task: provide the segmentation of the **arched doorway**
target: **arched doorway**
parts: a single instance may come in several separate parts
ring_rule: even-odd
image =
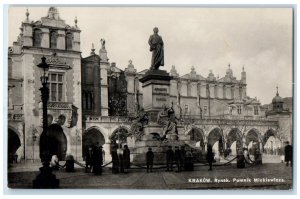
[[[246,143],[245,143],[248,149],[250,154],[253,155],[254,155],[255,150],[258,149],[260,150],[260,142],[259,135],[257,131],[258,130],[252,129],[247,133],[246,138]]]
[[[218,128],[216,128],[212,130],[209,134],[207,138],[208,145],[210,144],[213,148],[213,149],[216,154],[216,156],[217,156],[223,153],[224,149],[223,143],[223,139],[221,130]]]
[[[110,137],[112,147],[113,146],[118,146],[119,149],[123,144],[127,142],[128,130],[125,128],[121,127],[117,129],[112,133],[112,135]]]
[[[14,161],[16,162],[18,157],[17,156],[17,151],[21,145],[21,142],[17,133],[10,129],[8,129],[8,161],[9,163],[13,163]]]
[[[83,138],[83,144],[82,153],[84,158],[89,147],[92,147],[93,145],[97,145],[97,143],[102,146],[105,144],[105,139],[103,135],[100,131],[95,128],[94,128],[87,130],[84,134],[82,140]]]
[[[46,134],[43,132],[40,138],[40,155],[45,154],[45,150],[48,148],[50,155],[57,155],[58,159],[61,160],[65,160],[67,149],[67,140],[62,128],[58,125],[57,124],[53,124],[48,127],[47,134]]]
[[[191,144],[197,148],[199,148],[203,151],[205,147],[204,144],[204,132],[200,129],[196,128],[192,128],[188,133],[189,136],[190,134],[190,138]]]
[[[236,129],[232,129],[229,133],[227,137],[226,148],[227,148],[231,149],[232,155],[236,155],[238,151],[238,150],[242,149],[242,139],[241,134],[239,130],[240,129],[234,128]]]
[[[281,141],[277,138],[276,133],[273,129],[269,129],[264,135],[263,138],[262,143],[263,141],[263,149],[266,154],[273,155],[278,155],[279,151],[282,146],[282,145]]]

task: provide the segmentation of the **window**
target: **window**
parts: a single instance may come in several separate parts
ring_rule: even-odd
[[[66,50],[72,50],[72,36],[73,38],[72,33],[66,33],[66,40],[65,38],[66,46]]]
[[[204,106],[203,113],[204,115],[208,115],[208,106]]]
[[[59,73],[49,73],[49,80],[48,84],[49,92],[49,100],[53,102],[59,102],[63,101],[63,74]]]
[[[187,96],[191,96],[192,95],[191,91],[192,87],[191,83],[188,83],[187,88]]]
[[[241,105],[237,105],[237,112],[239,115],[243,112],[242,111]]]
[[[50,48],[57,48],[57,35],[58,37],[57,32],[53,31],[52,31],[50,33]]]
[[[185,105],[184,114],[187,115],[189,114],[189,105],[187,104]]]
[[[258,106],[254,106],[254,115],[259,115],[259,113]]]
[[[38,47],[42,46],[41,45],[42,35],[42,31],[39,29],[35,29],[33,33],[33,46]]]

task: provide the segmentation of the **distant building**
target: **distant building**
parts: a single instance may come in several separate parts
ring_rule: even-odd
[[[267,112],[266,110],[266,117],[273,120],[277,120],[279,125],[278,127],[280,132],[279,137],[280,140],[284,141],[288,141],[292,143],[293,134],[292,111],[293,110],[292,105],[292,98],[286,98],[284,99],[279,96],[278,88],[277,87],[277,92],[275,97],[272,99],[272,103],[270,107],[269,105]]]

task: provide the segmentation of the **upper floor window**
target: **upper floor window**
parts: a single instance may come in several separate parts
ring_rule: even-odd
[[[50,72],[49,75],[48,85],[49,91],[49,100],[53,102],[62,102],[63,100],[63,74],[61,73],[56,73]]]
[[[58,36],[56,31],[51,31],[50,34],[50,48],[57,48],[57,38]]]
[[[258,106],[254,106],[254,115],[259,115],[259,111]]]
[[[237,108],[237,112],[239,115],[243,112],[242,111],[241,105],[238,105]]]
[[[67,34],[66,32],[66,39],[65,37],[66,46],[66,50],[72,50],[72,41],[73,37],[72,33],[68,32]]]
[[[189,105],[187,104],[185,105],[184,114],[187,115],[189,114]]]
[[[191,86],[192,87],[191,83],[188,83],[187,88],[187,96],[191,96],[192,94],[191,92],[192,90]]]
[[[42,35],[42,31],[39,29],[34,29],[33,34],[33,46],[38,47],[42,46],[41,45]]]
[[[203,109],[203,115],[208,115],[208,106],[204,106]]]

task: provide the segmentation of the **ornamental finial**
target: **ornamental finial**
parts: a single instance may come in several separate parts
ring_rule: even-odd
[[[28,21],[29,20],[29,16],[30,14],[27,8],[26,10],[26,20]]]

